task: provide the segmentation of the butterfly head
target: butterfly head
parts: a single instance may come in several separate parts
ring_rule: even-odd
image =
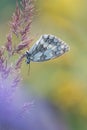
[[[26,63],[29,64],[30,64],[30,57],[31,55],[27,50],[25,56],[26,54]]]

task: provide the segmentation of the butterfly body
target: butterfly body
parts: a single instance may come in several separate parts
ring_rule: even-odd
[[[52,59],[53,59],[62,55],[66,52],[69,51],[70,48],[65,42],[58,38],[53,35],[47,34],[43,35],[42,35],[38,41],[31,47],[29,51],[26,52],[27,65],[28,64],[32,61],[35,62],[41,62],[46,61]]]

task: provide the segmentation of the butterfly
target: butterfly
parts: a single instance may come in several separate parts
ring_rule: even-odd
[[[42,35],[39,39],[30,49],[31,50],[26,51],[25,55],[26,57],[26,62],[28,65],[31,61],[36,62],[42,62],[50,60],[58,57],[62,55],[68,51],[70,50],[70,48],[64,41],[59,38],[56,37],[56,36],[49,34],[44,34],[46,35]]]

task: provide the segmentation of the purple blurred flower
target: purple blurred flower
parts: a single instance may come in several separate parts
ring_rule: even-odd
[[[13,66],[9,65],[7,65],[7,60],[4,59],[3,61],[3,58],[1,58],[0,61],[0,128],[1,126],[0,130],[4,130],[7,129],[8,130],[7,126],[8,128],[9,124],[8,126],[9,123],[7,123],[11,120],[12,120],[14,113],[14,107],[12,107],[12,102],[14,97],[14,93],[16,92],[17,85],[18,86],[20,81],[21,81],[19,74],[19,72],[15,70],[14,70]],[[5,126],[2,128],[3,125],[7,125],[6,126],[6,129],[5,127]]]
[[[32,102],[29,102],[29,101],[25,103],[26,102],[20,101],[22,100],[24,95],[21,95],[21,89],[18,87],[21,80],[20,71],[20,69],[15,69],[13,65],[9,65],[9,62],[7,65],[7,60],[4,60],[2,57],[0,60],[0,130],[26,130],[24,129],[28,130],[29,126],[27,122],[28,122],[28,119],[26,117],[26,111],[29,111],[32,106]]]

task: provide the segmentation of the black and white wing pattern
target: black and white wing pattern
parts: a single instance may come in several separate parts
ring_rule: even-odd
[[[45,61],[58,57],[62,55],[66,52],[69,51],[70,48],[65,42],[58,38],[53,35],[47,34],[43,35],[42,35],[38,41],[31,47],[29,51],[26,52],[28,53],[27,60],[29,60],[35,62],[40,62]]]

